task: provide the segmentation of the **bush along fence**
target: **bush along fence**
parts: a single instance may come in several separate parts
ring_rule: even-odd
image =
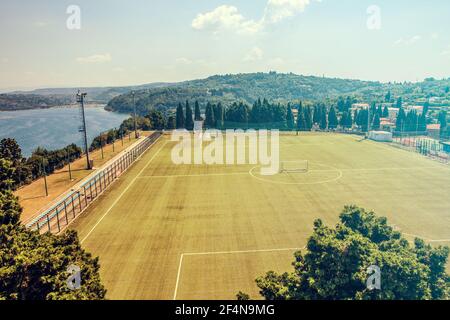
[[[28,228],[44,233],[49,232],[54,233],[58,233],[62,230],[81,213],[107,188],[133,164],[137,158],[153,145],[156,140],[161,136],[161,132],[156,132],[146,138],[123,155],[96,174],[53,206],[42,213],[26,225]]]

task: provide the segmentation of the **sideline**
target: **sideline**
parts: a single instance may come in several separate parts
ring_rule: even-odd
[[[142,172],[146,169],[147,169],[154,159],[159,153],[167,144],[168,143],[167,141],[163,143],[163,144],[152,157],[148,162],[141,170],[133,179],[129,184],[116,199],[113,203],[104,214],[92,228],[89,232],[80,242],[82,244],[92,233],[95,229],[110,212],[130,188],[138,178]],[[154,142],[159,141],[159,139]]]

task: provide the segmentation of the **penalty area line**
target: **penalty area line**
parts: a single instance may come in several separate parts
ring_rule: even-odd
[[[168,142],[166,141],[157,151],[148,162],[139,172],[128,185],[116,199],[113,203],[103,215],[92,228],[89,232],[80,242],[82,244],[92,233],[96,228],[102,221],[111,211],[115,206],[121,199],[134,183],[140,175],[146,169],[147,169],[154,159],[159,153],[166,145]],[[155,142],[159,141],[159,137]]]
[[[182,253],[180,256],[177,274],[176,282],[174,291],[173,300],[177,300],[178,289],[179,287],[180,281],[183,262],[185,256],[193,256],[216,255],[236,254],[255,253],[275,252],[290,251],[304,250],[307,247],[305,246],[301,248],[292,248],[270,249],[253,250],[231,251],[225,251],[209,252],[187,253]]]
[[[176,175],[161,175],[147,176],[143,176],[139,177],[140,179],[153,178],[169,178],[188,177],[199,177],[218,176],[229,176],[244,175],[248,175],[248,172],[236,172],[234,173],[220,173],[200,174],[188,174],[182,175],[184,174]]]
[[[428,242],[450,242],[450,239],[430,239],[419,235],[411,234],[399,231],[404,235],[412,237],[417,238],[419,238],[424,240]]]

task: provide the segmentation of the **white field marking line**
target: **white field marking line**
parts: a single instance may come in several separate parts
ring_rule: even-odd
[[[180,278],[182,265],[184,256],[184,254],[181,254],[178,268],[176,281],[174,293],[173,300],[176,300],[177,294],[178,289],[179,285]]]
[[[429,238],[414,234],[406,233],[401,231],[401,227],[400,229],[397,225],[391,225],[394,231],[398,231],[399,232],[403,235],[416,238],[419,238],[426,241],[427,242],[450,242],[450,239],[429,239]]]
[[[225,176],[244,175],[248,175],[248,172],[237,172],[235,173],[219,173],[203,174],[199,174],[173,175],[163,175],[147,176],[143,176],[139,177],[140,179],[151,178],[168,178],[187,177],[198,177],[217,176]]]
[[[263,182],[275,184],[290,185],[315,185],[329,183],[337,181],[343,177],[343,172],[337,168],[333,169],[317,170],[315,171],[335,172],[339,174],[335,177],[336,178],[331,179],[313,182],[287,182],[272,180],[270,180],[266,178],[261,178],[264,177],[271,177],[270,175],[268,176],[263,176],[259,177],[254,174],[253,171],[260,166],[255,166],[249,170],[249,175],[254,178],[258,180]],[[332,168],[334,167],[327,165],[323,165]],[[309,172],[313,171],[314,170],[309,170]]]
[[[255,253],[274,252],[303,250],[307,247],[305,246],[301,248],[293,248],[271,249],[254,250],[232,251],[228,251],[210,252],[188,253],[182,253],[180,256],[179,264],[178,268],[175,288],[174,293],[173,300],[176,300],[178,290],[180,281],[182,267],[184,256],[190,256],[213,255],[236,254],[251,253]]]
[[[116,199],[113,203],[104,214],[97,222],[92,228],[86,236],[82,239],[80,243],[82,244],[91,234],[94,230],[111,211],[120,200],[130,188],[134,183],[142,172],[144,172],[144,170],[148,168],[148,167],[154,159],[159,153],[165,146],[166,146],[167,142],[167,140],[157,151],[148,162],[141,170],[133,179],[129,184]],[[158,139],[153,143],[155,143],[160,140]]]
[[[450,169],[450,168],[436,166],[424,167],[412,167],[398,168],[394,167],[388,168],[358,168],[350,169],[352,168],[346,169],[317,169],[309,170],[309,172],[328,172],[349,171],[349,172],[356,171],[386,171],[384,170],[393,171],[397,170],[402,171],[410,170],[427,169]],[[191,174],[169,175],[141,176],[137,177],[140,179],[157,178],[163,179],[164,178],[192,177],[197,177],[220,176],[225,176],[244,175],[248,175],[250,172],[237,172],[233,173],[221,173],[199,174]],[[297,162],[295,161],[282,161],[285,162]]]
[[[161,136],[160,136],[140,155],[139,155],[133,163],[126,168],[121,171],[120,176],[119,176],[109,185],[99,193],[99,196],[103,195],[106,190],[115,182],[120,179],[123,175],[131,169],[132,165],[134,165],[149,149],[149,148],[157,142]],[[120,155],[124,155],[125,154],[135,146],[143,140],[146,138],[142,136],[142,140],[132,144],[132,145],[121,151],[117,156],[110,160],[106,163],[107,164],[111,163],[118,159]],[[69,223],[62,227],[58,234],[62,234],[62,232],[69,228],[78,219],[72,219]],[[80,213],[80,214],[85,212],[98,198],[97,195]],[[84,180],[80,182],[80,186],[84,181]],[[105,165],[103,166],[106,167]]]
[[[450,168],[443,167],[437,166],[420,166],[418,167],[388,167],[382,168],[384,167],[378,168],[355,168],[343,169],[339,169],[337,170],[344,171],[373,171],[396,170],[402,171],[409,170],[430,169],[450,169]],[[337,171],[335,170],[322,170],[318,169],[320,170],[308,170],[311,171],[316,171],[320,172],[320,171],[324,172],[329,171]]]
[[[82,178],[68,189],[61,194],[56,198],[51,201],[50,203],[45,205],[38,210],[37,209],[37,214],[29,218],[24,224],[26,225],[37,217],[39,214],[52,207],[57,203],[59,203],[62,199],[75,190],[79,189],[81,185],[85,182],[89,180],[107,167],[107,166],[115,161],[134,147],[141,143],[143,139],[140,138],[134,142],[130,145],[126,147],[112,158],[97,168],[94,167],[91,173],[86,176]],[[60,172],[56,172],[53,174],[61,174],[65,172],[61,171]],[[64,231],[68,225],[67,225],[60,231]],[[37,181],[44,178],[39,179],[35,181]],[[67,167],[64,167],[62,170]]]
[[[431,239],[418,235],[412,234],[401,232],[404,235],[411,236],[409,237],[419,238],[424,240],[428,242],[450,242],[450,239]]]

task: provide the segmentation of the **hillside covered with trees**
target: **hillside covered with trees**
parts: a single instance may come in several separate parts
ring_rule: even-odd
[[[29,109],[41,109],[72,104],[75,102],[75,96],[65,95],[48,95],[26,94],[0,94],[0,111],[28,110]]]
[[[424,82],[414,83],[386,83],[297,75],[292,73],[286,74],[273,72],[269,73],[259,73],[228,75],[217,75],[205,79],[182,82],[182,83],[139,90],[135,93],[135,99],[137,111],[144,116],[152,107],[160,110],[175,109],[180,101],[198,101],[202,106],[206,106],[207,102],[214,104],[220,103],[226,106],[238,101],[252,105],[258,98],[263,97],[274,103],[280,103],[285,104],[295,102],[299,100],[310,101],[323,101],[329,99],[335,99],[339,96],[351,96],[356,100],[364,101],[385,100],[386,93],[395,96],[402,96],[404,102],[425,103],[430,97],[439,97],[439,104],[450,104],[450,96],[449,91],[450,79],[442,80],[428,79]],[[114,98],[108,103],[108,108],[114,111],[129,112],[133,111],[133,97],[131,92]]]

